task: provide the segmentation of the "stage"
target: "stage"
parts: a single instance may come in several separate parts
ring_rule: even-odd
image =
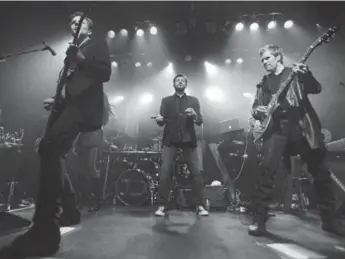
[[[83,213],[83,220],[81,225],[74,227],[65,227],[60,229],[63,234],[61,249],[55,256],[48,258],[65,259],[157,259],[209,259],[213,258],[222,259],[256,259],[260,258],[267,259],[275,259],[284,258],[289,259],[328,258],[337,259],[345,258],[345,238],[341,239],[324,233],[320,228],[317,218],[307,223],[295,216],[279,213],[267,223],[271,234],[266,237],[257,238],[247,235],[247,227],[251,219],[245,214],[237,214],[230,212],[212,212],[209,217],[200,218],[190,211],[171,211],[169,218],[155,218],[153,215],[154,207],[132,208],[118,207],[103,208],[99,213]],[[0,237],[1,246],[9,242],[17,233],[13,233]],[[24,210],[16,213],[27,218],[31,212]]]

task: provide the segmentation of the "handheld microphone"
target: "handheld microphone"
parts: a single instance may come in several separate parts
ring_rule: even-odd
[[[53,56],[56,56],[56,52],[48,45],[43,41],[42,42],[45,47],[44,46],[43,50],[47,50],[50,51]]]

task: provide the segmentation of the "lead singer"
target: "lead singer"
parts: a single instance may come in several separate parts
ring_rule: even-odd
[[[197,213],[201,216],[208,216],[208,211],[204,209],[203,181],[200,169],[197,148],[197,143],[194,124],[201,125],[203,121],[200,112],[200,107],[198,99],[192,96],[186,95],[185,90],[187,86],[187,79],[183,74],[179,74],[174,77],[173,83],[175,90],[175,94],[162,99],[160,110],[160,114],[156,118],[157,125],[164,126],[163,139],[162,162],[161,171],[158,194],[159,207],[155,214],[157,216],[165,216],[173,170],[174,159],[177,148],[182,148],[187,163],[188,169],[191,173],[193,178],[193,190],[196,196]]]
[[[0,258],[9,258],[42,257],[54,254],[59,248],[61,240],[59,221],[61,206],[61,198],[63,187],[63,178],[65,167],[65,158],[79,132],[94,131],[101,128],[103,119],[103,82],[110,81],[111,70],[109,49],[104,39],[98,40],[91,38],[93,21],[87,16],[83,21],[76,45],[71,44],[66,53],[68,59],[73,69],[65,84],[65,93],[63,109],[47,128],[39,147],[40,167],[39,191],[36,203],[36,210],[33,219],[32,227],[25,233],[15,239],[11,246],[4,249],[0,252]],[[73,37],[76,33],[79,22],[83,14],[78,12],[71,15],[70,28]]]

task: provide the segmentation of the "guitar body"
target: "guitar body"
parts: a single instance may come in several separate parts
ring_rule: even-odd
[[[267,111],[267,115],[262,119],[260,120],[260,124],[254,128],[253,133],[254,139],[254,143],[257,143],[257,141],[266,137],[271,131],[273,127],[273,115],[276,110],[279,106],[279,103],[275,102],[274,102],[271,107],[268,107]]]
[[[269,130],[273,128],[273,124],[272,115],[268,116],[264,119],[264,120],[260,122],[259,127],[258,125],[255,129],[254,127],[253,133],[254,139],[254,143],[256,143],[260,140],[264,138],[269,132],[271,131]]]
[[[65,106],[64,102],[60,102],[59,104],[56,104],[55,109],[51,110],[50,112],[46,126],[46,131],[51,128],[53,124],[57,121],[63,111],[65,107]]]

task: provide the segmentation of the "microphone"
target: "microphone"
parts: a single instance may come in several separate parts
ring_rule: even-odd
[[[44,46],[43,50],[47,50],[50,51],[53,56],[56,56],[56,52],[48,45],[43,41],[42,42],[45,47]]]

